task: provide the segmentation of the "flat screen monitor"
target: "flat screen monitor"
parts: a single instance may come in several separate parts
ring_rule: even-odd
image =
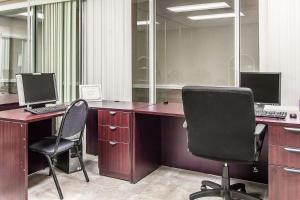
[[[241,72],[240,86],[252,89],[254,96],[254,102],[260,104],[280,104],[281,96],[281,73],[270,73],[250,72]]]
[[[19,99],[19,103],[21,106],[28,105],[26,106],[39,104],[54,103],[56,102],[58,98],[57,95],[57,91],[55,74],[53,73],[33,73],[31,74],[27,73],[25,74],[17,74],[16,76],[18,95]]]

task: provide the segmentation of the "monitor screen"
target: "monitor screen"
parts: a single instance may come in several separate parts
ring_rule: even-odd
[[[55,74],[51,73],[44,73],[40,74],[20,74],[16,75],[17,85],[20,105],[28,105],[33,104],[46,103],[55,102],[57,99],[57,92],[56,85]]]
[[[240,86],[252,89],[254,95],[254,99],[255,103],[270,104],[280,104],[280,99],[281,99],[280,95],[281,85],[281,74],[279,73],[262,73],[242,72],[241,75]]]

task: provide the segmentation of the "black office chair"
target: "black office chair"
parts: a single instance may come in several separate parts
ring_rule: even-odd
[[[254,110],[253,92],[247,88],[204,87],[198,86],[185,86],[182,91],[182,98],[187,125],[188,139],[188,147],[190,152],[196,156],[218,161],[224,162],[222,178],[222,184],[220,185],[210,181],[202,181],[201,191],[194,193],[190,195],[190,200],[197,199],[203,197],[222,197],[226,200],[234,199],[255,200],[259,199],[246,193],[245,185],[241,183],[230,185],[230,180],[228,163],[248,163],[252,164],[257,161],[260,154],[266,129],[266,125],[260,124],[256,125]]]
[[[73,102],[66,111],[64,115],[59,129],[58,136],[47,137],[38,142],[35,143],[29,146],[29,149],[34,152],[40,153],[46,157],[49,164],[49,175],[53,174],[52,175],[57,189],[61,200],[63,197],[54,169],[53,164],[53,158],[58,155],[75,147],[76,153],[78,158],[86,180],[89,183],[89,179],[81,156],[79,148],[81,146],[83,133],[85,127],[88,111],[88,103],[84,100],[80,99]]]

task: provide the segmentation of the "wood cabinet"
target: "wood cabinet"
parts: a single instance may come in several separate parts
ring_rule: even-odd
[[[287,167],[273,165],[269,165],[269,200],[299,200],[300,198],[300,169],[296,169]]]
[[[132,167],[131,155],[132,141],[131,143],[132,127],[132,114],[131,112],[111,110],[98,110],[98,131],[99,153],[98,151],[99,159],[99,170],[101,175],[103,175],[126,180],[131,181],[131,165]]]
[[[300,200],[300,127],[276,126],[269,126],[269,191],[269,200]]]

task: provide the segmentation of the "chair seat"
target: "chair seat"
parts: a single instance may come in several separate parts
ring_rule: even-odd
[[[54,150],[56,143],[57,136],[52,136],[51,137],[47,137],[37,142],[30,145],[29,148],[32,151],[47,155],[50,155],[54,153]],[[58,154],[74,147],[75,143],[75,142],[61,138],[56,154]]]

